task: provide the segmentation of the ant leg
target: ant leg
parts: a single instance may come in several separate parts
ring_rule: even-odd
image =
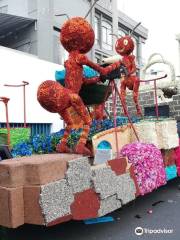
[[[64,120],[66,124],[65,131],[63,137],[59,143],[58,143],[56,147],[56,151],[60,153],[70,153],[72,152],[70,148],[67,146],[68,136],[70,135],[71,129],[71,122],[69,114],[66,109],[62,112],[60,113],[62,114],[60,114],[63,119]]]
[[[91,151],[85,146],[87,141],[88,135],[90,129],[91,121],[92,121],[90,116],[83,102],[79,96],[80,95],[75,94],[71,94],[70,96],[70,100],[72,105],[75,109],[77,112],[81,117],[83,121],[83,128],[82,132],[80,136],[80,138],[75,148],[75,153],[80,154],[87,155],[91,155]]]
[[[121,80],[120,94],[121,98],[121,102],[125,117],[126,115],[127,117],[128,109],[127,111],[126,98],[126,87],[125,80]]]
[[[105,109],[104,111],[105,103],[100,103],[102,104],[95,105],[93,108],[93,112],[91,114],[92,119],[98,120],[102,120],[106,118]]]
[[[137,115],[142,117],[143,116],[142,113],[141,107],[140,107],[138,99],[139,97],[139,90],[138,92],[140,83],[138,80],[138,78],[135,82],[134,80],[133,95],[133,99],[136,107],[137,113]]]
[[[90,129],[90,125],[84,125],[83,128],[83,130],[80,136],[80,138],[75,148],[75,153],[80,154],[87,155],[91,156],[92,154],[92,152],[85,146],[87,141],[88,135]]]

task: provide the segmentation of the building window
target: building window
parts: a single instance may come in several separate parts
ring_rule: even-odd
[[[95,52],[95,58],[97,63],[100,64],[104,63],[104,61],[102,61],[110,56],[109,54],[109,56],[98,52]]]
[[[7,5],[0,7],[0,13],[7,13],[8,11],[8,5]]]
[[[99,19],[96,15],[95,20],[95,43],[99,45],[100,45],[100,17]]]
[[[106,55],[102,55],[101,58],[102,60],[100,61],[104,62],[104,58],[105,59],[107,58],[111,56]]]
[[[106,21],[102,21],[102,47],[107,50],[112,50],[112,25]]]
[[[98,3],[98,4],[107,10],[110,11],[112,10],[112,0],[100,0]]]
[[[124,37],[126,35],[125,31],[124,31],[120,29],[118,29],[118,38]]]
[[[102,60],[101,59],[101,54],[97,53],[95,53],[95,58],[97,63],[100,64],[101,64]]]

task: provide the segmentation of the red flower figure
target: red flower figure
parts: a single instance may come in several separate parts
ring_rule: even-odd
[[[132,53],[134,49],[134,43],[132,38],[129,34],[125,36],[118,39],[115,46],[116,52],[122,56],[122,62],[125,66],[127,68],[128,74],[127,76],[123,75],[121,78],[121,84],[120,91],[122,104],[124,107],[124,114],[127,115],[126,98],[126,87],[130,90],[134,91],[133,92],[133,97],[138,115],[142,116],[142,113],[141,108],[138,101],[139,91],[140,80],[138,76],[136,76],[136,70],[135,57]]]
[[[87,79],[83,76],[83,65],[87,65],[100,73],[100,74],[105,75],[109,73],[120,66],[120,61],[113,64],[105,68],[101,67],[97,64],[89,60],[85,54],[90,51],[94,43],[94,32],[91,26],[84,18],[78,17],[74,17],[74,18],[67,20],[64,24],[61,29],[60,40],[64,48],[69,52],[69,56],[67,60],[64,65],[66,70],[65,83],[65,88],[58,83],[53,81],[46,81],[42,83],[39,87],[38,92],[38,100],[43,107],[50,112],[59,113],[64,120],[66,124],[65,132],[61,142],[57,145],[56,150],[59,152],[65,152],[69,154],[70,150],[67,145],[67,140],[71,130],[80,124],[82,127],[82,132],[79,140],[73,152],[80,154],[91,155],[90,150],[85,146],[87,139],[91,123],[91,118],[84,104],[79,95],[79,92],[83,84],[91,84],[100,81],[100,77],[96,77]]]

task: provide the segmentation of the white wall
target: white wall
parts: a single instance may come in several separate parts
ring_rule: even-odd
[[[26,81],[30,83],[26,88],[27,117],[27,122],[32,123],[53,123],[52,131],[57,131],[63,127],[63,121],[61,121],[58,114],[48,112],[41,107],[37,100],[37,89],[39,85],[42,81],[49,80],[54,80],[55,71],[63,68],[62,66],[39,59],[33,55],[22,53],[22,52],[3,47],[0,46],[0,64],[1,68],[0,73],[0,96],[5,96],[11,98],[8,105],[9,109],[9,122],[23,122],[23,88],[14,88],[4,87],[3,84],[21,84],[22,81]],[[4,108],[3,103],[0,103],[0,121],[5,122],[5,112]]]
[[[19,16],[28,17],[28,4],[27,0],[15,0],[17,1],[12,0],[8,0],[7,2],[8,6],[8,14],[16,15]]]

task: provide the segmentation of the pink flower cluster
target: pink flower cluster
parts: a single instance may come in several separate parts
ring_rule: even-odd
[[[143,195],[152,191],[162,185],[166,184],[166,177],[164,165],[162,156],[160,151],[156,146],[152,144],[140,143],[131,143],[133,144],[128,144],[123,147],[121,151],[121,154],[128,157],[129,162],[134,166],[134,170],[136,175],[137,181],[139,188],[140,194]]]

